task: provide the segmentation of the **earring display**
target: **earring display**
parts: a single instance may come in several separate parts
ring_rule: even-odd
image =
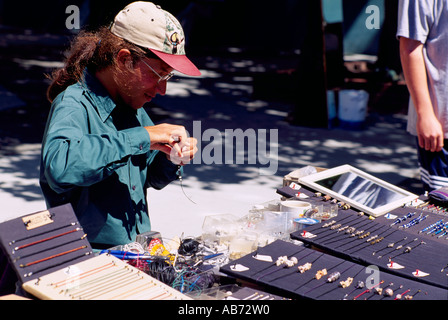
[[[403,207],[387,215],[371,220],[364,216],[359,216],[353,211],[341,212],[333,221],[332,226],[340,224],[339,229],[330,229],[327,222],[322,222],[307,229],[298,231],[291,234],[292,238],[313,246],[321,250],[338,256],[351,261],[361,261],[365,264],[376,265],[382,271],[394,274],[424,283],[448,289],[448,272],[440,272],[448,262],[448,241],[438,237],[444,230],[445,221],[439,216],[421,212],[414,208]],[[358,217],[358,221],[353,221],[351,217]],[[360,228],[356,229],[355,223]],[[344,231],[338,231],[345,227]],[[301,236],[305,232],[307,236]],[[308,235],[313,233],[314,237]]]
[[[339,300],[393,300],[399,298],[403,300],[407,299],[422,300],[447,300],[448,290],[421,282],[378,270],[376,276],[372,276],[373,270],[369,267],[308,248],[302,248],[298,253],[298,245],[288,242],[278,240],[258,250],[256,254],[272,257],[272,261],[276,261],[279,257],[287,256],[290,261],[294,256],[299,261],[297,265],[290,268],[275,265],[271,262],[255,259],[255,254],[249,254],[220,268],[220,271],[233,277],[270,289],[274,289],[284,297],[294,299]],[[310,262],[308,271],[302,273],[292,269],[296,268]],[[237,270],[231,266],[236,264],[245,267]],[[310,252],[315,252],[301,259]],[[260,277],[260,273],[265,275]]]

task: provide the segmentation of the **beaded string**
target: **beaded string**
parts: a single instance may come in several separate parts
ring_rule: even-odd
[[[86,290],[82,292],[78,292],[77,295],[71,295],[73,299],[93,299],[105,294],[109,293],[118,289],[122,289],[123,287],[128,286],[136,282],[140,281],[144,279],[144,277],[137,273],[131,273],[120,281],[115,281],[112,283],[98,287],[93,288],[90,290]],[[135,275],[135,279],[133,279]]]
[[[270,280],[272,282],[277,280],[281,278],[283,278],[292,274],[298,273],[299,271],[300,270],[296,270],[292,272],[285,275],[282,275]],[[323,254],[324,256],[324,253],[321,253],[318,257],[314,258],[316,259],[310,262],[311,265],[317,261]]]
[[[90,252],[83,253],[74,257],[68,259],[57,264],[53,265],[31,272],[24,274],[24,277],[29,277],[33,275],[53,268],[58,267],[67,263],[78,259],[84,256],[86,256],[92,254],[91,250]]]
[[[374,291],[371,296],[365,298],[365,300],[369,300],[371,298],[375,296],[375,294],[380,296],[383,295],[383,291],[384,292],[384,296],[392,296],[393,294],[393,290],[389,288],[395,284],[391,282],[384,287],[383,287],[378,286],[385,282],[386,281],[382,281],[382,283],[380,283],[376,286],[374,288],[370,288],[371,290],[374,289]],[[387,290],[390,289],[391,291]]]
[[[390,236],[396,232],[398,230],[391,230],[393,231],[389,234],[384,236],[382,236],[378,238],[372,239],[373,241],[370,242],[370,245],[373,245],[378,243],[382,241],[386,238]],[[387,231],[386,229],[385,231],[384,231],[378,235],[378,236]]]
[[[404,295],[410,291],[410,289],[408,289],[401,294],[397,294],[397,296],[393,299],[396,300],[400,300],[403,296]]]
[[[448,225],[448,222],[444,223],[443,224],[443,219],[440,220],[419,231],[419,233],[428,232],[425,234],[430,234],[437,235],[440,233],[445,231]]]
[[[380,237],[382,234],[390,230],[389,227],[386,227],[387,229],[373,236],[372,236],[365,241],[365,243],[361,243],[360,245],[364,244],[365,246],[367,243],[367,247],[370,243],[370,245],[373,245],[380,242],[384,240],[385,237],[384,236]],[[352,254],[359,251],[363,249],[365,247],[361,247],[356,250],[351,252],[351,254]],[[394,230],[387,236],[389,236],[398,230]]]
[[[44,258],[31,262],[24,264],[20,264],[21,269],[22,268],[27,267],[46,261],[74,252],[75,252],[88,247],[85,245],[83,246],[82,246],[63,252]]]
[[[390,229],[389,228],[389,227],[381,225],[377,228],[372,230],[372,231],[366,231],[371,228],[365,230],[366,232],[360,235],[359,235],[357,239],[364,239],[369,236],[374,232],[379,230],[384,227],[388,228],[382,232],[382,233]],[[362,241],[361,243],[355,244],[355,245],[344,250],[345,251],[347,252],[353,249],[363,245],[367,242],[370,242],[368,241]],[[353,253],[359,250],[358,248],[357,250],[356,250],[350,253]],[[372,228],[374,227],[373,225]]]
[[[77,275],[76,276],[76,280],[81,279],[109,268],[115,266],[115,264],[112,260],[112,262],[106,264],[79,274]],[[55,283],[54,283],[49,284],[53,286],[56,288],[67,284],[72,279],[68,278],[66,279],[65,279]]]
[[[276,265],[275,261],[274,263],[269,264],[268,266],[254,273],[254,275],[259,274],[259,273],[264,271]],[[296,252],[295,252],[288,256],[288,258],[289,258],[301,252],[306,250],[306,248],[304,248],[300,250]]]
[[[193,201],[186,193],[183,186],[183,179],[181,173],[181,167],[182,166],[178,165],[178,169],[176,173],[178,176],[178,178],[180,182],[181,189],[185,197],[194,204],[196,204],[197,203]]]
[[[334,272],[330,274],[327,278],[326,282],[324,282],[305,292],[304,294],[307,294],[316,289],[328,283],[331,283],[335,281],[344,273],[355,266],[357,264],[351,264],[351,265],[341,272]]]
[[[423,291],[420,289],[418,289],[415,294],[411,295],[408,295],[404,296],[405,300],[410,300],[414,298],[415,296],[421,292]],[[400,299],[402,296],[403,295],[410,291],[410,289],[401,294],[397,295],[395,299]],[[427,294],[427,292],[424,293]]]
[[[144,299],[148,300],[157,299],[171,299],[176,295],[168,291],[168,289],[160,286],[155,282],[145,282],[144,272],[138,271],[136,272],[126,264],[114,271],[109,272],[91,280],[80,284],[66,290],[61,291],[60,294],[65,294],[73,299],[91,300],[94,299],[106,299],[110,300],[119,299]],[[90,270],[83,276],[91,276],[96,273],[103,271],[111,267],[110,263],[109,265],[101,266],[102,270]],[[114,263],[112,266],[118,267]]]
[[[86,238],[87,234],[84,234],[82,237],[77,239],[68,241],[64,243],[59,244],[52,247],[48,248],[38,251],[33,252],[28,254],[17,257],[12,261],[16,262],[21,259],[38,254],[60,247],[64,246],[68,244],[71,244],[78,241],[82,240]]]
[[[59,292],[65,294],[72,297],[78,295],[82,292],[84,293],[96,289],[104,284],[113,283],[120,279],[123,275],[127,275],[130,273],[130,269],[128,265],[120,266],[116,265],[115,262],[110,262],[110,263],[94,269],[89,270],[79,275],[75,275],[65,281],[61,282],[57,285],[52,285],[56,288],[60,287],[64,285],[68,288]],[[74,286],[70,285],[73,280],[78,281],[87,277],[94,277],[89,280],[80,282]],[[104,271],[105,273],[94,276],[94,275],[102,272]]]
[[[276,269],[273,270],[267,273],[260,276],[256,279],[257,281],[264,277],[269,275],[273,273],[278,271],[277,267]],[[298,262],[301,258],[302,259],[316,252],[312,250],[310,252],[299,258],[297,260]]]
[[[349,296],[356,290],[364,287],[364,285],[365,285],[363,281],[358,281],[356,286],[355,286],[353,290],[352,290],[348,293],[346,293],[342,299],[343,300],[347,300],[348,295]],[[361,268],[353,277],[354,280],[364,269],[365,268]]]
[[[293,290],[295,291],[299,289],[307,284],[313,280],[317,280],[315,275],[315,277],[312,278],[308,281],[303,284],[302,284]],[[340,265],[341,265],[345,262],[347,261],[342,261],[338,263],[334,266],[326,270],[328,271],[333,269],[339,266]]]
[[[123,300],[132,296],[134,296],[140,294],[143,290],[143,292],[147,290],[152,290],[152,289],[157,286],[154,283],[148,286],[148,285],[149,284],[145,283],[141,285],[131,289],[125,292],[119,294],[108,299],[113,300],[118,299]]]
[[[402,228],[407,229],[414,226],[418,224],[422,221],[426,219],[429,215],[423,216],[423,213],[421,213],[419,217],[412,219],[411,221],[404,225],[399,226],[399,228]]]
[[[421,242],[413,247],[408,246],[403,250],[404,251],[392,257],[389,257],[389,260],[393,259],[399,256],[404,254],[409,253],[413,250],[419,246],[423,244],[427,244],[423,241],[421,241]],[[418,238],[417,238],[412,241],[414,241],[418,240]]]
[[[402,217],[398,218],[392,223],[390,225],[391,227],[408,219],[409,218],[410,218],[416,214],[416,212],[411,212],[406,215]]]
[[[355,225],[358,225],[356,224],[349,226],[348,225],[346,226],[347,228],[340,231],[346,231],[342,234],[339,234],[327,240],[331,240],[333,241],[323,243],[326,245],[343,240],[344,239],[338,239],[336,238],[343,237],[348,234],[349,236],[355,232],[356,228],[352,227]],[[364,224],[357,228],[361,228],[370,223],[372,221],[368,221],[368,222]],[[340,232],[338,229],[338,233]],[[342,228],[343,227],[339,228],[342,229]],[[363,220],[362,222],[364,222]],[[333,240],[334,239],[336,240]]]
[[[126,286],[128,286],[136,282],[138,282],[144,279],[144,277],[136,273],[129,275],[120,281],[115,281],[112,283],[95,288],[86,292],[82,292],[77,296],[73,295],[72,298],[85,299],[93,299],[101,296],[108,293],[121,289]],[[136,279],[132,279],[134,275]]]
[[[74,229],[69,231],[56,235],[43,239],[39,240],[26,244],[14,248],[14,251],[17,251],[34,245],[51,240],[56,238],[70,234],[77,231],[81,230],[81,228],[76,228]]]
[[[347,280],[343,281],[340,281],[338,287],[336,287],[328,291],[323,293],[320,295],[315,297],[315,299],[319,299],[320,297],[333,291],[336,290],[341,287],[344,288],[348,288],[351,284],[356,276],[359,275],[360,272],[364,270],[364,268],[362,268],[352,277],[348,277]],[[340,276],[342,273],[338,275],[336,274],[336,278],[334,281],[330,281],[332,282],[336,281]],[[349,280],[348,284],[345,283]],[[343,299],[341,300],[345,300],[347,299]],[[329,282],[328,280],[327,282]]]
[[[334,226],[329,228],[329,230],[336,230],[337,235],[330,238],[325,240],[326,241],[332,240],[339,237],[344,235],[344,233],[342,234],[338,234],[342,231],[344,231],[360,223],[367,222],[363,220],[360,221],[349,226],[348,224],[343,226],[340,224],[334,225]],[[367,225],[372,221],[366,221],[368,222],[362,225],[362,226]],[[325,238],[333,234],[329,234],[323,237],[324,238]],[[328,242],[331,243],[335,241],[333,241]],[[348,223],[352,222],[353,221],[349,221]],[[328,243],[323,242],[326,244]],[[319,239],[322,240],[322,239],[323,238]]]
[[[361,293],[353,298],[353,300],[356,300],[363,295],[369,292],[376,287],[382,284],[383,282],[384,284],[384,280],[382,281],[381,281],[377,284],[373,286],[372,287],[365,290]]]
[[[336,221],[337,220],[332,220],[323,224],[315,226],[310,226],[310,229],[307,230],[307,232],[311,232],[313,233],[318,230],[321,230],[322,228],[326,228],[331,226],[332,225],[336,223],[340,223],[346,219],[350,218],[353,216],[349,215],[347,216]],[[318,234],[325,232],[326,230],[319,233]]]
[[[393,243],[390,243],[385,247],[375,252],[373,252],[373,256],[374,255],[379,252],[386,249],[391,248],[392,248],[392,251],[391,249],[390,253],[397,249],[394,249],[393,248],[394,246],[402,241],[408,240],[407,239],[407,235],[406,237]],[[382,257],[382,255],[378,256],[378,259],[381,259]],[[402,245],[397,247],[398,249],[402,247]]]
[[[49,231],[43,232],[37,234],[31,235],[21,238],[14,240],[8,243],[10,244],[9,245],[15,244],[14,243],[29,239],[31,238],[40,236],[49,233],[47,232],[51,232],[59,230],[67,227],[76,225],[79,222],[73,222],[66,225],[58,227]]]
[[[118,279],[125,273],[129,271],[125,268],[120,268],[122,269],[115,270],[93,279],[85,282],[83,282],[72,287],[70,286],[66,289],[60,292],[72,296],[71,292],[80,290],[83,288],[93,285],[98,286],[102,284],[103,282],[106,283],[113,281],[117,278]],[[75,276],[74,280],[79,281],[77,280],[81,280],[79,278]],[[70,284],[69,282],[68,285]]]
[[[340,220],[332,220],[332,221],[337,224],[327,224],[327,226],[325,226],[325,224],[321,226],[321,228],[315,230],[318,230],[322,228],[326,228],[326,229],[318,233],[317,232],[317,236],[322,237],[319,239],[323,239],[324,238],[332,235],[332,233],[322,236],[322,234],[323,234],[341,227],[342,225],[342,221],[343,221],[348,218],[352,218],[352,216],[348,216]],[[358,219],[358,217],[356,217],[352,220],[347,221],[349,222],[354,221]]]
[[[364,225],[362,225],[362,227],[366,226],[368,227],[364,229],[358,228],[357,232],[356,230],[349,234],[348,238],[353,238],[355,237],[359,239],[362,239],[366,237],[371,233],[368,231],[378,225],[373,222],[374,221],[369,221],[374,225],[370,226],[368,225],[371,223],[368,223]],[[349,242],[341,244],[334,249],[336,249],[351,243],[352,242]],[[380,226],[377,230],[384,226]]]

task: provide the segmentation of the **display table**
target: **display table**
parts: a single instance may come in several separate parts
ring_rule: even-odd
[[[375,275],[375,266],[367,266],[344,259],[309,248],[278,240],[273,243],[262,248],[255,252],[222,267],[221,271],[236,278],[252,283],[268,290],[292,299],[304,298],[311,299],[334,300],[354,299],[383,300],[387,299],[392,300],[397,298],[397,294],[407,295],[417,300],[446,300],[448,296],[448,291],[445,289],[402,277],[386,272],[380,272]],[[289,259],[293,257],[297,258],[297,264],[291,267],[280,266],[276,265],[277,258],[286,255]],[[383,291],[388,288],[394,291],[391,296],[380,295],[375,289],[375,285]],[[311,262],[311,268],[302,273],[298,270],[298,266],[302,266]],[[327,274],[316,280],[316,273],[326,268]],[[349,278],[353,278],[351,284],[344,288],[341,285],[341,281],[345,281]],[[328,277],[336,272],[340,275],[333,281],[329,282]],[[264,259],[271,256],[272,261],[259,260],[261,255]],[[358,285],[360,281],[364,283],[362,287]],[[360,293],[364,293],[361,298]]]
[[[380,216],[370,216],[334,198],[323,195],[308,187],[293,188],[285,185],[276,191],[284,200],[305,202],[308,211],[303,215],[314,214],[320,205],[332,203],[338,205],[335,214],[309,225],[294,222],[294,230],[284,233],[291,225],[286,211],[275,212],[279,206],[259,206],[244,217],[237,219],[229,215],[205,217],[202,236],[164,243],[157,232],[138,236],[146,246],[137,252],[130,246],[110,249],[100,253],[94,253],[71,207],[67,205],[13,219],[0,224],[0,270],[4,281],[14,274],[19,285],[36,299],[150,299],[189,300],[212,299],[272,300],[291,299],[326,300],[448,300],[448,258],[447,209],[430,205],[430,200],[422,195],[418,201],[397,207]],[[64,288],[59,285],[65,281]]]

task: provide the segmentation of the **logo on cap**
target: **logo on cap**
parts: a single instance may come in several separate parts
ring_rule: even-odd
[[[176,54],[177,52],[177,45],[181,44],[180,43],[180,40],[177,32],[174,32],[170,37],[170,41],[173,46],[172,53],[172,54]]]

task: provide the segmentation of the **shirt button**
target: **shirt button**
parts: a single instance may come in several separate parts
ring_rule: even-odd
[[[134,184],[132,187],[132,190],[135,190],[136,188],[136,186]]]
[[[141,150],[144,148],[142,147],[144,146],[140,145],[139,148]]]

